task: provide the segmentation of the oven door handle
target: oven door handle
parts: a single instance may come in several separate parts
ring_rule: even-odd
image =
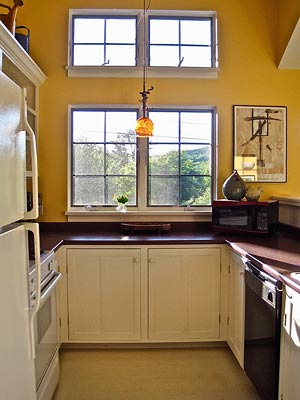
[[[29,353],[30,355],[30,359],[35,359],[35,345],[34,322],[34,318],[37,313],[40,306],[41,288],[41,269],[40,250],[39,229],[39,225],[36,223],[29,223],[25,222],[24,225],[25,229],[32,232],[34,237],[34,242],[35,264],[36,268],[35,269],[36,294],[33,308],[29,308],[29,319],[30,349]]]
[[[61,277],[61,273],[57,272],[55,272],[52,279],[51,280],[42,291],[41,293],[40,304],[42,305],[51,295],[55,289],[57,284]]]

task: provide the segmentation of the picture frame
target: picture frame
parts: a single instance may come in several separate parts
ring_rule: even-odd
[[[233,168],[242,176],[245,181],[260,182],[273,182],[282,183],[287,181],[287,106],[265,106],[233,105],[233,112],[234,152],[233,163]]]
[[[255,175],[240,175],[241,177],[244,181],[245,182],[254,182],[255,180]]]

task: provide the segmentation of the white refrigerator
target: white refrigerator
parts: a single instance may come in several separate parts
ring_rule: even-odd
[[[38,215],[37,165],[35,139],[34,134],[27,121],[26,96],[25,89],[20,88],[0,71],[0,399],[7,400],[36,400],[36,392],[34,362],[35,355],[33,318],[37,312],[40,300],[38,294],[33,304],[30,302],[28,277],[29,263],[29,254],[27,242],[28,230],[33,231],[34,235],[36,265],[40,266],[39,233],[38,224],[24,221],[36,219]],[[30,147],[32,170],[32,186],[33,208],[27,213],[26,188],[26,140]],[[36,278],[36,289],[39,294],[40,270],[37,267]]]

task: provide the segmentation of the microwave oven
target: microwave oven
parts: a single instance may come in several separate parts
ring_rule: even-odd
[[[279,204],[278,200],[262,201],[240,201],[221,199],[212,202],[212,223],[213,227],[221,231],[234,232],[234,231],[239,232],[265,234],[276,231],[278,225],[279,213]]]

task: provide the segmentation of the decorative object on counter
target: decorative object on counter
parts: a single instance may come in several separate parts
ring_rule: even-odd
[[[286,152],[287,120],[287,106],[253,106],[233,105],[234,131],[234,167],[245,181],[264,182],[286,182],[286,166],[287,156]]]
[[[246,189],[245,198],[246,196],[247,201],[258,201],[260,196],[263,191],[262,186],[257,187],[257,188],[249,186],[247,186]]]
[[[223,185],[222,190],[224,197],[229,200],[241,200],[245,195],[246,189],[246,185],[245,183],[236,170],[233,170],[233,172],[225,181]]]
[[[147,52],[146,33],[146,24],[144,24],[143,37],[143,89],[140,93],[142,97],[141,104],[142,102],[142,117],[137,120],[136,124],[135,131],[138,137],[151,137],[153,133],[153,128],[154,128],[152,120],[148,118],[148,109],[147,104],[148,96],[153,89],[153,86],[146,90],[146,79],[147,73],[146,56]],[[150,6],[146,9],[146,0],[144,0],[144,5],[143,10],[144,22],[146,19],[146,12]]]
[[[136,223],[121,223],[121,227],[123,231],[129,231],[130,233],[141,232],[155,232],[159,233],[169,231],[171,227],[171,223],[158,223],[144,222],[138,223],[140,222]]]
[[[9,10],[8,14],[2,14],[0,15],[0,19],[11,33],[14,35],[15,33],[15,26],[16,16],[18,8],[22,6],[24,4],[22,0],[14,0],[14,4],[12,8],[4,4],[0,3],[0,7],[3,7]]]
[[[29,48],[30,30],[25,26],[16,26],[15,31],[15,37],[16,39],[24,49],[28,54],[29,52]]]
[[[127,194],[122,194],[120,195],[113,195],[113,198],[118,202],[118,206],[116,208],[117,211],[122,212],[126,212],[127,210],[127,208],[126,203],[127,203],[129,199]]]

